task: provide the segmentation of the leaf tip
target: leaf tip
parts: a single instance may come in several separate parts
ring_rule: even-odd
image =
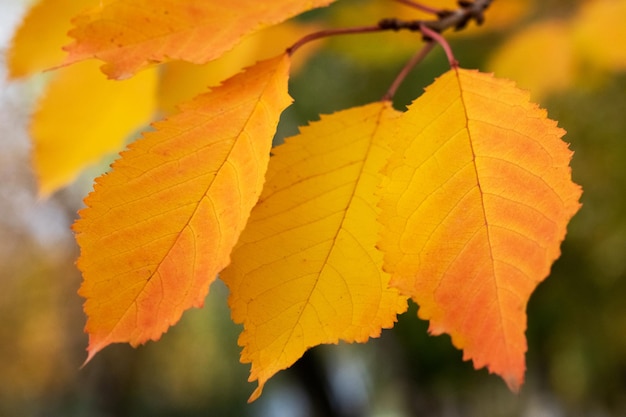
[[[259,384],[259,385],[250,396],[247,401],[249,403],[251,403],[255,401],[259,398],[262,393],[263,388],[262,384]]]
[[[515,394],[519,394],[520,391],[524,381],[523,380],[523,374],[521,378],[519,376],[508,374],[504,374],[502,375],[501,375],[510,391],[514,393]]]
[[[86,350],[87,350],[87,357],[80,367],[79,369],[83,369],[95,356],[98,352],[104,348],[105,347],[101,344],[94,345],[90,340],[90,342]]]

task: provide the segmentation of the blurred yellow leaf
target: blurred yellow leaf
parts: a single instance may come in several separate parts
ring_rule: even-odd
[[[58,69],[39,102],[31,123],[31,131],[33,143],[33,160],[41,195],[47,195],[73,181],[84,168],[98,161],[105,155],[119,150],[129,135],[149,122],[156,105],[156,88],[157,74],[154,69],[144,72],[134,79],[121,82],[107,79],[99,70],[97,62],[85,62],[72,66]]]
[[[534,99],[539,101],[549,94],[565,90],[571,87],[577,76],[577,63],[568,23],[561,20],[550,20],[534,24],[517,33],[505,41],[496,52],[494,52],[487,64],[487,69],[494,72],[496,76],[514,79],[519,86],[530,90]]]
[[[67,54],[61,48],[72,40],[67,34],[71,27],[71,18],[85,8],[97,5],[100,0],[41,0],[30,9],[15,33],[9,50],[7,54],[7,63],[10,77],[21,77],[59,65]]]
[[[267,183],[232,256],[232,263],[221,275],[232,293],[229,299],[233,319],[245,326],[238,343],[243,346],[241,361],[252,364],[250,380],[260,383],[250,400],[259,396],[267,380],[277,372],[290,366],[309,348],[323,343],[360,342],[379,335],[382,328],[392,328],[397,314],[406,310],[406,299],[388,287],[389,277],[382,269],[382,254],[375,249],[379,231],[377,220],[378,185],[382,178],[380,171],[388,154],[388,130],[380,126],[398,114],[388,103],[375,103],[332,114],[302,129],[302,133],[274,149],[269,168]]]
[[[626,0],[596,0],[585,2],[579,12],[573,20],[572,25],[577,51],[587,60],[587,64],[599,67],[606,70],[626,70],[626,22]]]
[[[514,79],[520,86],[530,89],[534,98],[539,100],[550,94],[561,92],[575,86],[586,86],[595,85],[597,80],[602,78],[602,73],[608,71],[622,71],[626,69],[626,48],[622,47],[626,40],[626,26],[623,22],[626,11],[626,0],[596,0],[585,2],[573,16],[567,19],[548,20],[532,24],[508,38],[492,56],[486,67],[499,76]]]

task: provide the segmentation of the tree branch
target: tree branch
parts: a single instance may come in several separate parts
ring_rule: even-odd
[[[290,55],[305,44],[314,40],[337,35],[366,33],[390,30],[396,31],[403,30],[417,31],[421,32],[427,44],[412,57],[398,75],[382,98],[383,101],[390,101],[401,84],[409,73],[432,50],[435,41],[441,45],[452,68],[458,67],[458,62],[455,58],[449,45],[440,33],[448,29],[461,30],[473,19],[479,26],[484,20],[484,11],[489,7],[493,0],[476,0],[472,1],[458,0],[459,8],[455,10],[436,9],[424,6],[411,0],[395,0],[402,3],[436,15],[437,19],[405,21],[395,18],[388,18],[380,20],[377,25],[335,29],[330,29],[312,33],[300,39],[285,51]]]
[[[291,55],[298,49],[305,44],[314,40],[337,35],[356,34],[360,34],[372,32],[377,32],[382,30],[379,24],[372,26],[364,26],[348,28],[330,29],[320,31],[308,34],[296,42],[286,50],[287,54]]]
[[[440,33],[450,28],[457,30],[463,29],[471,20],[475,20],[480,26],[484,21],[484,12],[494,0],[476,0],[473,2],[469,2],[461,0],[459,3],[460,7],[454,11],[446,10],[441,10],[437,12],[438,19],[405,21],[394,18],[384,19],[379,22],[378,26],[383,30],[400,30],[421,31],[421,27],[424,26],[436,32]]]
[[[453,11],[432,9],[425,6],[421,6],[437,14],[437,19],[405,21],[395,18],[382,19],[377,25],[323,30],[305,36],[296,42],[285,51],[290,55],[306,43],[319,39],[332,36],[350,34],[358,34],[390,30],[396,31],[400,30],[421,31],[425,27],[435,32],[440,33],[450,28],[457,30],[463,29],[471,20],[475,20],[479,25],[483,23],[484,19],[483,11],[491,4],[492,0],[476,0],[472,2],[463,0],[459,0],[459,8]],[[417,5],[410,1],[398,0],[406,4]],[[425,39],[432,39],[427,34]]]

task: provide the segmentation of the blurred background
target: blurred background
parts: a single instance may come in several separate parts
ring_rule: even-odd
[[[626,47],[625,2],[621,0],[570,1],[495,0],[484,25],[449,37],[460,66],[494,72],[532,90],[532,97],[568,132],[565,138],[574,152],[573,179],[584,188],[581,211],[575,216],[550,277],[536,289],[528,306],[527,380],[518,396],[509,392],[501,379],[464,361],[447,336],[429,337],[426,323],[417,319],[414,304],[393,329],[384,331],[382,337],[361,345],[320,346],[310,351],[296,365],[272,378],[255,404],[245,404],[254,387],[247,381],[249,366],[240,364],[237,337],[241,328],[231,322],[226,302],[227,289],[218,281],[212,286],[204,308],[191,310],[160,341],[134,349],[125,345],[111,345],[81,370],[87,343],[80,297],[76,293],[82,279],[73,264],[79,253],[70,228],[94,177],[107,168],[109,160],[89,169],[73,184],[44,199],[39,197],[31,163],[29,121],[44,82],[39,77],[8,80],[5,62],[11,38],[30,2],[15,0],[0,0],[0,299],[0,416],[183,416],[318,417],[493,416],[626,416]],[[420,43],[419,35],[389,33],[342,37],[323,42],[293,76],[289,90],[296,101],[284,114],[277,140],[297,132],[296,127],[327,113],[379,99]],[[299,22],[337,26],[372,24],[382,17],[405,16],[406,7],[387,0],[341,0],[330,8],[306,14]],[[396,94],[395,103],[401,109],[448,67],[444,56],[438,47],[409,77]]]

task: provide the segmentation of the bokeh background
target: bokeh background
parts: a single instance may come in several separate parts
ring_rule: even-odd
[[[480,69],[517,80],[568,133],[565,138],[575,152],[572,164],[574,180],[583,186],[582,209],[571,222],[561,258],[554,265],[551,276],[537,288],[528,305],[527,381],[519,395],[512,394],[498,377],[473,368],[451,344],[448,336],[428,337],[426,323],[417,319],[415,305],[379,338],[362,345],[320,346],[308,352],[300,362],[270,380],[258,402],[245,404],[254,386],[247,381],[249,367],[238,362],[237,336],[241,329],[230,321],[225,287],[218,281],[212,286],[204,308],[191,310],[160,341],[134,349],[125,345],[109,346],[82,370],[87,341],[80,297],[76,294],[81,278],[73,263],[79,254],[70,229],[94,176],[106,169],[110,159],[88,170],[78,181],[45,199],[39,197],[30,157],[29,119],[43,85],[41,77],[8,81],[4,58],[13,32],[28,7],[27,1],[0,0],[0,279],[0,416],[69,416],[120,417],[124,416],[387,417],[424,416],[555,416],[626,416],[626,56],[626,32],[612,23],[610,14],[590,9],[592,3],[608,3],[623,11],[623,0],[558,1],[495,0],[483,27],[450,37],[452,47],[463,67]],[[289,90],[297,102],[285,112],[277,140],[297,132],[297,127],[326,113],[380,99],[401,67],[419,45],[419,35],[380,34],[336,38],[325,43],[293,77]],[[307,14],[302,20],[336,26],[370,24],[401,9],[386,0],[342,0],[330,8]],[[396,96],[395,104],[401,109],[448,67],[443,54],[438,48],[411,74]]]

